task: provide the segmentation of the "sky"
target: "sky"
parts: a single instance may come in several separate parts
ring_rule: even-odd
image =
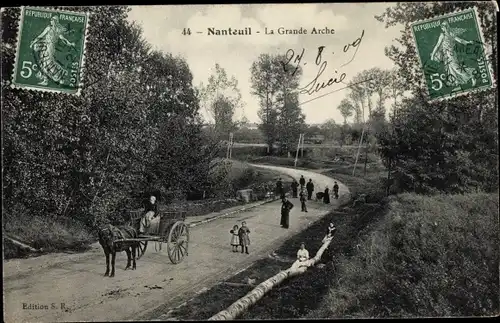
[[[298,56],[304,51],[300,64],[303,70],[300,88],[305,88],[316,78],[318,84],[327,83],[333,77],[339,79],[343,73],[343,82],[348,82],[358,73],[366,69],[377,67],[384,69],[394,68],[393,62],[384,55],[384,48],[395,43],[394,39],[400,35],[401,26],[385,28],[385,24],[376,20],[374,16],[383,13],[387,6],[392,6],[392,3],[330,3],[326,4],[265,4],[133,6],[128,18],[142,26],[144,38],[156,49],[184,57],[193,73],[193,83],[196,87],[202,82],[206,84],[217,63],[226,70],[227,75],[236,77],[244,106],[235,112],[235,119],[239,120],[243,115],[251,122],[260,123],[258,116],[259,104],[257,97],[251,94],[250,67],[260,54],[286,54],[290,49]],[[344,83],[334,83],[316,92],[300,94],[299,101],[307,123],[322,123],[329,119],[334,119],[338,124],[344,121],[336,107],[349,92]],[[253,34],[248,36],[232,35],[220,36],[208,35],[208,28],[225,29],[230,28],[237,29],[251,28]],[[278,35],[279,27],[289,30],[302,28],[308,32],[304,35]],[[313,28],[334,30],[334,34],[310,34]],[[319,65],[315,63],[319,45],[324,47]],[[350,46],[344,53],[345,46],[354,42],[362,36],[358,46]],[[321,75],[317,77],[321,65],[324,61],[328,62]],[[209,114],[201,108],[200,112],[208,122]],[[185,28],[191,30],[191,35],[182,35]],[[275,31],[273,35],[264,33],[266,29]]]

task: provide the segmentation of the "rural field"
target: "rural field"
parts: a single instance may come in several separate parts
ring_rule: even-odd
[[[2,226],[4,318],[5,322],[252,320],[347,319],[495,317],[500,311],[500,252],[497,36],[497,5],[493,2],[420,2],[188,5],[12,6],[1,9],[2,45]]]

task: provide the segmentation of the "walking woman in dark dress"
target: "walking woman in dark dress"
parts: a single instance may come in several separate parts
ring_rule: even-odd
[[[324,192],[323,200],[325,204],[330,204],[330,200],[329,189],[327,185]]]
[[[336,181],[335,180],[333,188],[334,194],[335,199],[338,199],[339,197],[339,193],[338,195],[339,189],[339,187]]]
[[[281,178],[279,178],[276,184],[276,190],[277,190],[276,194],[279,195],[281,199],[283,199],[285,195],[283,186],[283,182],[282,182]]]
[[[312,194],[314,190],[314,183],[313,185],[312,180],[311,178],[307,184],[306,183],[307,195],[307,199],[310,200],[312,199]]]
[[[281,214],[281,218],[280,225],[284,228],[288,229],[289,227],[289,215],[290,211],[293,207],[293,204],[289,201],[285,198],[282,199]]]
[[[292,191],[292,196],[293,198],[297,198],[298,188],[299,184],[294,178],[291,185]]]

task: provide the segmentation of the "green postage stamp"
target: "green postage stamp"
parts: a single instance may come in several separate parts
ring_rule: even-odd
[[[81,12],[73,12],[40,8],[22,7],[19,23],[17,49],[12,80],[12,87],[27,89],[79,95],[82,84],[82,76],[85,59],[85,48],[89,14]]]
[[[431,101],[446,99],[472,92],[480,91],[495,87],[490,65],[485,51],[486,47],[480,26],[476,10],[472,8],[426,20],[414,22],[411,27],[416,45],[417,52],[422,66],[429,95]]]

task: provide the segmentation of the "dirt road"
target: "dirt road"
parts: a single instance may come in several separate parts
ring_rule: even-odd
[[[302,230],[336,206],[337,201],[332,199],[332,204],[328,206],[318,202],[308,202],[309,213],[300,212],[300,202],[296,199],[290,199],[295,206],[290,215],[290,229],[284,229],[279,226],[280,201],[262,205],[255,208],[191,228],[190,235],[189,254],[182,263],[173,266],[165,252],[165,245],[161,251],[156,251],[153,244],[149,245],[145,255],[137,262],[137,270],[123,270],[126,263],[125,252],[116,256],[116,277],[112,278],[104,277],[105,265],[104,255],[99,245],[94,245],[92,250],[81,254],[51,254],[35,258],[4,261],[4,317],[6,322],[107,321],[153,318],[159,314],[158,308],[167,309],[178,305],[203,289],[211,286],[218,281],[236,273],[275,248],[288,237]],[[250,233],[251,244],[249,255],[231,252],[229,231],[234,224],[239,224],[242,220],[246,220]],[[302,175],[313,180],[316,190],[323,190],[326,184],[331,190],[334,180],[323,175],[309,171],[288,169],[280,167],[255,165],[261,167],[276,169],[297,179]],[[339,183],[341,196],[348,193],[348,189]]]

